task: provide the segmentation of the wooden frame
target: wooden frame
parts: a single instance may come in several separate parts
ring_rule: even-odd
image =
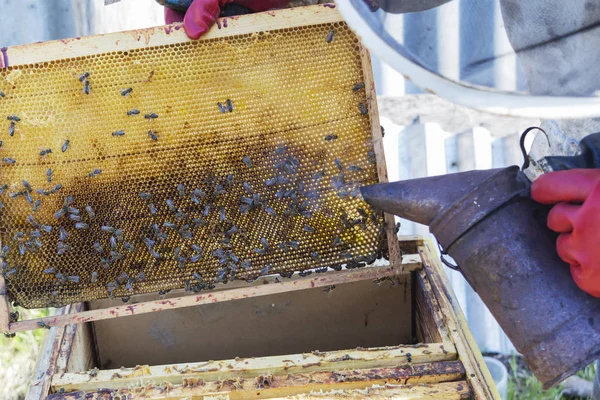
[[[423,266],[413,272],[414,286],[419,287],[415,305],[420,323],[415,333],[422,343],[374,348],[359,348],[346,350],[248,358],[152,366],[144,365],[128,368],[89,371],[92,366],[88,352],[93,351],[89,343],[77,344],[73,327],[81,328],[86,325],[73,325],[51,329],[55,334],[51,351],[46,351],[38,366],[37,377],[41,377],[30,392],[28,399],[39,399],[53,391],[52,399],[76,399],[87,393],[98,393],[99,399],[104,392],[108,396],[127,395],[129,399],[156,398],[191,398],[207,396],[226,395],[231,398],[256,397],[277,398],[309,393],[316,398],[341,393],[357,396],[368,394],[373,397],[400,396],[423,399],[440,398],[458,398],[499,399],[490,375],[469,331],[461,311],[443,275],[440,262],[430,244],[411,236],[400,242],[400,246],[408,253],[418,253]]]
[[[58,326],[126,316],[209,303],[304,289],[310,287],[320,287],[361,280],[378,279],[413,270],[419,264],[413,259],[402,260],[402,253],[393,231],[394,217],[386,213],[385,217],[390,263],[386,266],[375,266],[358,270],[349,270],[334,274],[306,279],[295,279],[271,285],[260,286],[256,284],[226,291],[214,291],[192,296],[186,295],[174,299],[149,301],[142,303],[112,307],[105,309],[59,314],[51,317],[13,322],[7,320],[8,313],[0,302],[0,331],[10,333],[40,328]],[[6,57],[0,67],[44,63],[56,59],[86,56],[104,51],[124,51],[139,48],[172,44],[189,41],[180,23],[168,26],[64,40],[46,42],[8,48],[4,53]],[[256,32],[262,30],[271,30],[344,21],[333,4],[280,10],[237,17],[220,19],[200,40],[206,40]],[[371,63],[368,51],[360,45],[359,50],[364,78],[367,108],[369,112],[379,182],[387,182],[387,175]],[[259,279],[260,283],[273,282],[273,279]]]

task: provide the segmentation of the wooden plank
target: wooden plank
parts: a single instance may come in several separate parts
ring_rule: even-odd
[[[343,369],[362,369],[409,366],[408,353],[413,365],[438,361],[450,361],[455,359],[457,355],[454,349],[446,348],[443,343],[432,343],[434,344],[404,345],[389,347],[347,350],[327,352],[317,352],[268,357],[242,358],[194,363],[156,366],[144,366],[98,371],[97,376],[93,377],[86,373],[67,373],[62,376],[55,376],[52,385],[54,390],[62,388],[66,391],[89,391],[99,387],[114,389],[136,384],[144,385],[155,382],[168,382],[172,384],[183,384],[185,379],[201,379],[205,381],[215,381],[220,379],[253,378],[267,374],[288,374],[327,371],[337,371]]]
[[[326,390],[314,390],[306,392],[286,395],[278,391],[268,389],[248,391],[242,397],[242,391],[230,392],[221,397],[219,392],[206,395],[199,395],[198,398],[209,399],[232,399],[253,397],[254,398],[296,399],[351,398],[387,399],[394,398],[408,400],[430,400],[434,399],[455,400],[473,399],[473,395],[466,381],[462,380],[453,382],[425,383],[418,385],[411,385],[395,384],[387,382],[379,383],[368,382],[367,386],[354,383],[335,382]],[[179,394],[178,388],[153,389],[144,387],[132,390],[116,391],[105,389],[92,393],[79,392],[60,394],[54,394],[48,397],[49,400],[80,400],[86,398],[93,398],[99,400],[112,400],[118,395],[128,395],[128,400],[147,399],[197,399],[187,394]],[[234,385],[240,383],[234,382],[223,382],[222,384]]]
[[[45,399],[49,392],[52,378],[56,368],[56,363],[59,356],[62,342],[65,332],[65,328],[61,327],[53,327],[48,332],[44,340],[44,344],[41,352],[39,356],[35,372],[26,397],[27,400],[36,400]],[[71,309],[71,305],[57,311],[57,313],[69,313]]]
[[[418,246],[423,244],[423,240],[421,236],[415,235],[404,235],[398,237],[398,241],[400,249],[403,255],[412,254],[418,254]]]
[[[373,146],[377,167],[379,182],[388,182],[387,168],[385,160],[381,128],[378,111],[375,84],[369,51],[360,43],[360,53],[364,77],[365,93],[365,98],[364,102],[370,115]],[[390,214],[384,213],[384,219],[386,226],[386,232],[388,245],[389,259],[392,265],[402,265],[402,253],[399,246],[397,234],[394,233],[395,217]]]
[[[65,372],[79,372],[88,370],[94,366],[96,358],[95,355],[95,349],[92,329],[91,324],[77,324],[71,355],[68,360]]]
[[[472,386],[476,399],[501,399],[489,371],[473,338],[459,304],[450,288],[439,261],[433,254],[434,245],[428,241],[418,248],[423,261],[423,269],[420,273],[423,278],[428,280],[444,317],[445,324],[458,352],[459,356],[465,367],[468,382]]]
[[[418,385],[452,381],[464,378],[464,368],[459,361],[429,363],[403,367],[340,370],[300,373],[287,373],[279,375],[273,375],[269,374],[251,378],[241,378],[221,379],[214,381],[206,381],[196,378],[190,378],[179,384],[175,385],[168,383],[149,384],[139,389],[124,387],[115,390],[121,398],[133,399],[146,397],[155,398],[167,392],[170,398],[216,395],[227,396],[231,399],[253,397],[268,398],[293,395],[322,390],[336,390],[361,389],[373,385],[384,385],[388,383],[407,385]]]
[[[93,36],[37,43],[26,45],[9,47],[5,53],[9,66],[22,65],[48,62],[53,60],[94,55],[102,52],[123,51],[148,47],[168,45],[191,41],[185,34],[182,23],[176,23],[171,25]],[[237,35],[254,34],[259,31],[282,29],[342,21],[342,17],[336,9],[321,5],[277,10],[240,16],[222,18],[206,33],[200,39],[201,41]],[[2,61],[0,67],[6,67]]]
[[[11,307],[8,298],[6,285],[4,277],[0,273],[0,334],[9,333],[9,323],[10,319]]]
[[[421,342],[438,342],[442,341],[441,331],[444,327],[438,325],[439,319],[436,311],[439,312],[439,308],[435,310],[430,298],[427,296],[430,294],[424,286],[424,282],[417,273],[417,284],[414,285],[415,289],[415,311],[418,315],[415,319],[415,324],[418,340]]]
[[[74,323],[81,323],[93,321],[148,313],[199,305],[247,298],[327,286],[372,279],[379,279],[400,274],[402,268],[398,265],[374,266],[332,273],[316,274],[300,279],[280,282],[276,284],[246,287],[218,292],[206,292],[202,294],[192,295],[170,299],[150,301],[136,304],[117,306],[106,309],[85,311],[74,314],[67,314],[44,318],[20,321],[9,324],[9,332],[16,332],[35,329],[39,328],[38,322],[42,322],[49,326],[62,326]]]

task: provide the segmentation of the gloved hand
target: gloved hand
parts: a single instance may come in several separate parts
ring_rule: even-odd
[[[584,291],[595,297],[600,297],[600,169],[574,169],[544,174],[532,184],[531,193],[534,200],[544,204],[556,204],[550,211],[547,222],[548,227],[560,234],[557,240],[557,251],[561,259],[570,265],[571,274],[576,284]]]
[[[288,4],[290,0],[194,0],[185,14],[165,7],[165,21],[167,24],[184,21],[184,28],[188,36],[192,39],[197,39],[208,30],[214,24],[220,13],[222,7],[229,3],[235,3],[250,9],[253,11],[258,12],[276,8],[281,8]]]

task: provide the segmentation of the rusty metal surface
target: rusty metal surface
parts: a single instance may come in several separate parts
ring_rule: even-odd
[[[600,300],[586,294],[577,287],[570,276],[568,265],[558,258],[555,248],[556,235],[546,227],[546,218],[549,208],[541,205],[524,195],[510,195],[515,193],[522,194],[528,191],[530,183],[516,167],[500,170],[474,171],[379,185],[363,189],[362,194],[368,202],[382,210],[429,225],[434,235],[442,231],[442,238],[448,244],[452,244],[449,253],[458,263],[464,276],[482,299],[537,377],[548,387],[576,372],[600,356]]]

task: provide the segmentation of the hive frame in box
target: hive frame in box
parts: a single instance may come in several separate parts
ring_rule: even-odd
[[[54,316],[45,318],[10,322],[11,309],[7,299],[4,281],[0,279],[0,294],[3,298],[0,302],[0,331],[8,334],[44,327],[63,326],[71,324],[133,315],[170,309],[272,294],[371,279],[379,279],[410,271],[416,266],[415,260],[410,258],[403,260],[401,250],[393,230],[394,216],[386,214],[385,219],[389,256],[389,263],[384,266],[370,266],[360,269],[324,274],[318,277],[301,278],[296,276],[292,280],[266,285],[257,284],[249,285],[226,285],[222,289],[165,300],[158,300],[97,310],[70,312],[59,312]],[[180,23],[167,26],[79,38],[12,47],[3,52],[5,58],[0,63],[0,67],[48,62],[57,59],[79,57],[106,51],[127,50],[178,43],[189,41]],[[332,4],[314,6],[280,10],[229,18],[220,21],[199,40],[205,40],[263,31],[344,21]],[[377,108],[374,82],[369,52],[358,43],[363,69],[367,109],[370,115],[372,136],[379,182],[388,182],[382,143],[382,137]],[[260,279],[260,283],[275,281],[272,279]]]
[[[376,398],[390,398],[394,397],[428,399],[436,398],[459,399],[500,399],[490,374],[468,328],[463,314],[445,278],[439,258],[435,256],[435,246],[416,237],[402,237],[399,246],[408,254],[415,255],[419,260],[417,269],[412,274],[416,290],[415,303],[421,314],[430,316],[416,324],[417,336],[424,343],[376,348],[360,348],[336,351],[306,353],[190,363],[115,369],[97,371],[93,377],[89,372],[72,372],[89,370],[93,365],[88,353],[93,351],[93,345],[82,340],[81,330],[85,325],[73,325],[51,329],[39,362],[35,377],[27,399],[38,400],[52,394],[52,400],[74,400],[94,393],[114,396],[118,394],[131,399],[154,398],[215,398],[213,396],[284,398],[302,394],[308,398],[330,398],[336,394],[363,397],[367,394]],[[260,378],[269,379],[269,384],[259,389],[257,383]],[[70,305],[66,313],[78,311],[79,305]]]

